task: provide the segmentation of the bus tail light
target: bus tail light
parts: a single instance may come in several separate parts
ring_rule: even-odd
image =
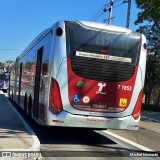
[[[142,89],[138,97],[134,110],[132,114],[133,118],[136,120],[139,118],[141,109],[142,101],[143,94],[143,90]]]
[[[59,86],[56,80],[52,78],[51,79],[50,91],[49,104],[50,110],[55,114],[57,114],[62,111],[63,107],[62,108],[62,103],[61,99]]]

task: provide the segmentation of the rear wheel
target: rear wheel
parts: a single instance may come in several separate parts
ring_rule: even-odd
[[[29,98],[28,111],[28,115],[30,119],[32,117],[31,113],[32,109],[32,101],[31,94]]]
[[[11,98],[13,102],[13,91],[12,89],[12,93]]]
[[[7,89],[3,89],[1,90],[5,93],[7,93]]]
[[[24,105],[24,112],[27,117],[27,96],[25,94]]]

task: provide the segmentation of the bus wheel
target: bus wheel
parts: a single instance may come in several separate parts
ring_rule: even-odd
[[[13,102],[13,91],[12,89],[12,93],[11,98]]]
[[[32,118],[31,112],[32,110],[32,101],[31,94],[29,98],[28,110],[28,114],[29,118]]]
[[[24,112],[27,117],[27,96],[25,94],[24,105]]]
[[[7,93],[7,89],[3,89],[1,90],[5,93]]]

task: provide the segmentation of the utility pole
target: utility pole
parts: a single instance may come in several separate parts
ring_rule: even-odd
[[[127,17],[126,24],[126,28],[129,28],[130,21],[130,17],[131,5],[131,0],[128,0],[128,6]]]
[[[110,0],[110,4],[109,13],[108,24],[111,24],[112,18],[112,10],[113,4],[113,0]]]

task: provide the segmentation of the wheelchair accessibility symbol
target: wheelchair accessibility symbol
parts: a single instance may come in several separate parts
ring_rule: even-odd
[[[76,103],[80,103],[81,99],[81,96],[76,94],[75,93],[72,97],[72,102]]]

